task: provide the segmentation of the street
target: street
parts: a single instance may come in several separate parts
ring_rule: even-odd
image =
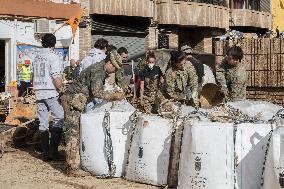
[[[67,177],[64,173],[65,167],[63,162],[53,162],[47,163],[38,158],[36,153],[31,150],[22,151],[18,149],[10,148],[8,153],[7,151],[1,159],[0,157],[0,188],[3,189],[71,189],[143,189],[155,189],[160,188],[153,186],[131,182],[119,178],[113,179],[97,179],[91,176],[82,178]]]

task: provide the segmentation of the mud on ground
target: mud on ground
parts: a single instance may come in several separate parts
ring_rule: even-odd
[[[39,159],[39,155],[31,150],[23,150],[11,148],[8,152],[7,151],[1,159],[0,157],[0,188],[3,189],[156,189],[160,188],[148,185],[131,182],[121,179],[97,179],[91,176],[82,178],[67,177],[65,174],[65,167],[64,163],[60,162],[50,162],[46,163]]]

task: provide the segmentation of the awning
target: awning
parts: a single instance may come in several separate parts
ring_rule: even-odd
[[[1,0],[0,13],[0,15],[4,15],[22,17],[34,17],[39,18],[60,19],[68,19],[70,18],[77,13],[80,9],[80,5],[78,4],[66,4],[49,2],[41,0]]]

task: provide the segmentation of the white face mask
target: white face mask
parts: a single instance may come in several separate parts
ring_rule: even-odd
[[[150,69],[154,69],[153,68],[155,64],[153,63],[149,63],[148,66]]]

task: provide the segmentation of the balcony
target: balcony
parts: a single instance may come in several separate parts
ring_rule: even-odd
[[[231,10],[230,12],[231,14],[231,19],[230,26],[243,27],[253,27],[265,29],[270,29],[272,20],[271,13],[270,0],[261,0],[263,1],[255,0],[230,0],[229,2]]]
[[[262,12],[253,10],[245,9],[231,9],[231,15],[232,21],[230,22],[230,26],[245,27],[254,27],[266,29],[270,29],[271,27],[271,23],[272,17],[271,19],[271,14],[267,12]]]
[[[196,26],[201,27],[211,27],[225,29],[229,29],[229,9],[226,7],[217,5],[202,3],[184,1],[164,0],[159,0],[157,3],[157,19],[160,24],[169,24],[182,25],[196,27]]]
[[[208,4],[221,6],[228,7],[227,2],[227,0],[173,0],[175,1],[179,1],[190,2],[203,3]]]
[[[127,16],[148,17],[153,17],[153,1],[151,0],[90,0],[90,14],[101,14],[116,15]]]

